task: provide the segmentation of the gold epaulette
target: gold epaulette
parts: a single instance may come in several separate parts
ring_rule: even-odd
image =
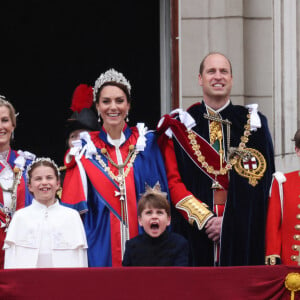
[[[201,202],[194,197],[192,196],[188,196],[180,201],[176,204],[176,208],[183,210],[186,212],[189,218],[189,222],[192,224],[195,221],[200,231],[203,228],[207,220],[214,215],[207,207],[208,207],[206,204]]]
[[[268,255],[270,256],[266,256],[265,259],[265,265],[276,265],[276,258],[277,258],[281,259],[280,255]]]

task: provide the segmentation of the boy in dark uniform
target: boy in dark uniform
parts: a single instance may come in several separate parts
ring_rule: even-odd
[[[137,206],[139,224],[143,227],[144,233],[126,242],[126,246],[122,266],[188,266],[188,243],[182,236],[172,232],[167,232],[167,226],[170,225],[171,218],[170,213],[170,206],[165,194],[156,188],[148,188],[139,201]]]

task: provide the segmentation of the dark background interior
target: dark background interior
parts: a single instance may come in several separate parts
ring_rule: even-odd
[[[72,112],[70,109],[72,94],[78,84],[85,83],[92,85],[101,73],[112,67],[124,74],[132,85],[132,108],[130,114],[130,125],[144,121],[150,129],[154,128],[160,116],[159,39],[159,1],[120,0],[116,1],[82,1],[78,3],[66,1],[28,1],[0,1],[0,95],[6,96],[13,104],[19,113],[13,148],[30,151],[39,156],[48,156],[55,160],[58,164],[62,164],[64,154],[66,149],[65,122]]]

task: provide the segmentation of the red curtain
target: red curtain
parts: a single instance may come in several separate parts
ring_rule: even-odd
[[[290,299],[290,292],[286,289],[284,284],[287,274],[300,272],[300,268],[284,266],[253,266],[249,267],[218,267],[214,268],[204,267],[193,268],[189,267],[171,267],[167,268],[157,267],[137,268],[133,267],[125,268],[97,268],[75,269],[34,269],[0,270],[0,299],[119,299],[126,300],[141,299],[145,300],[164,299],[228,299],[232,300],[241,299],[253,299],[257,300],[264,299]],[[300,299],[300,292],[295,294],[295,299]]]

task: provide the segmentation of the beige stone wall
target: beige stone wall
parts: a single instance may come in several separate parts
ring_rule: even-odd
[[[243,94],[244,88],[244,78],[243,67],[244,63],[243,44],[243,25],[242,10],[243,8],[242,1],[234,0],[229,1],[209,0],[198,1],[196,0],[183,0],[181,3],[181,55],[182,85],[182,106],[185,108],[201,98],[201,89],[198,84],[198,72],[201,59],[210,51],[220,51],[227,55],[231,60],[234,67],[234,86],[232,92],[232,100],[236,103],[240,104],[244,103],[244,98]]]
[[[294,153],[293,144],[290,140],[300,123],[299,87],[300,53],[300,1],[295,0],[179,0],[180,51],[181,99],[181,107],[186,108],[195,102],[201,100],[201,88],[198,84],[198,70],[201,59],[210,51],[219,51],[228,56],[232,62],[234,83],[231,98],[233,103],[242,105],[252,103],[258,103],[261,112],[267,117],[275,148],[277,169],[285,172],[299,169],[300,163]]]

